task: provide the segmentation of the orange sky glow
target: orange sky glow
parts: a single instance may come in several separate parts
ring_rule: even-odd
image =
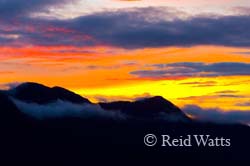
[[[1,67],[2,71],[0,81],[3,84],[9,82],[23,82],[27,81],[39,82],[49,86],[54,86],[58,85],[72,90],[77,93],[89,98],[95,102],[106,100],[110,101],[117,100],[129,100],[140,97],[156,95],[161,95],[181,106],[188,104],[197,104],[206,108],[217,107],[227,110],[233,109],[248,110],[249,106],[242,107],[239,103],[243,103],[248,101],[250,92],[249,87],[250,80],[249,76],[229,76],[207,77],[177,77],[153,78],[140,78],[130,74],[131,71],[142,69],[150,69],[149,64],[188,62],[200,62],[207,63],[230,62],[250,62],[250,56],[239,53],[246,52],[246,49],[213,46],[175,47],[149,48],[130,50],[104,46],[83,48],[71,47],[39,47],[38,46],[21,48],[1,47],[0,51]],[[227,94],[222,96],[220,92]]]

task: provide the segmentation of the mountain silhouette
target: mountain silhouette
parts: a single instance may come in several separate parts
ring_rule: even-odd
[[[90,103],[90,101],[89,100],[82,97],[81,96],[70,91],[60,87],[54,87],[50,88],[46,86],[37,83],[27,82],[29,83],[24,83],[20,85],[15,88],[8,91],[9,95],[19,100],[26,102],[32,102],[40,104],[44,104],[53,102],[57,100],[65,100],[74,103]]]
[[[0,127],[2,127],[2,125],[13,126],[18,125],[23,122],[27,119],[27,116],[21,113],[20,111],[9,97],[4,92],[0,92],[0,122],[1,126]]]
[[[120,101],[108,103],[97,103],[106,111],[119,111],[126,115],[128,115],[137,118],[145,118],[149,119],[164,114],[166,119],[166,115],[174,119],[179,120],[190,120],[179,108],[169,101],[160,96],[153,97],[142,99],[133,102],[125,101]],[[88,99],[81,97],[81,96],[61,87],[53,87],[51,88],[37,83],[27,82],[5,92],[5,95],[26,103],[36,103],[42,105],[51,103],[56,101],[61,100],[77,104],[92,104]],[[9,102],[13,102],[10,99]],[[12,104],[14,108],[14,106],[16,105]],[[8,110],[9,108],[5,109]]]
[[[169,115],[173,115],[179,118],[180,119],[185,119],[187,120],[188,118],[179,108],[169,101],[160,96],[154,96],[156,97],[147,98],[139,100],[132,102],[126,101],[122,101],[107,103],[99,103],[102,108],[108,110],[119,110],[124,113],[127,114],[135,116],[150,117],[158,115],[162,113]]]
[[[60,87],[55,87],[51,88],[37,83],[25,83],[6,91],[0,91],[0,130],[1,134],[0,141],[0,160],[5,159],[9,161],[30,161],[53,160],[60,161],[68,159],[71,161],[82,160],[99,161],[107,160],[120,162],[135,158],[140,159],[141,163],[147,163],[147,159],[165,162],[171,160],[177,161],[181,159],[183,161],[204,159],[205,160],[242,160],[249,159],[249,149],[250,129],[248,126],[239,124],[220,124],[200,122],[195,120],[190,120],[182,111],[182,110],[169,101],[160,96],[151,97],[134,101],[121,101],[106,103],[93,104],[88,100],[72,92]],[[184,139],[187,135],[198,135],[196,134],[211,135],[212,138],[216,137],[230,138],[232,141],[232,146],[228,147],[199,147],[195,146],[189,147],[161,147],[161,135],[169,135],[173,138],[179,139],[182,135]],[[40,113],[56,110],[56,116],[42,119],[37,119],[27,114],[31,109]],[[155,147],[146,147],[143,141],[144,136],[150,133],[155,134],[159,140]],[[85,114],[75,114],[80,116],[63,116],[57,117],[60,110],[65,111],[65,107],[68,115],[70,115],[69,112],[85,111]],[[115,115],[120,114],[126,118],[119,119],[116,115],[109,118],[105,115]],[[168,120],[170,118],[178,119],[174,121]],[[93,112],[101,116],[95,117]],[[27,108],[27,112],[22,110]],[[159,117],[165,117],[160,120]],[[59,102],[55,101],[63,100]]]

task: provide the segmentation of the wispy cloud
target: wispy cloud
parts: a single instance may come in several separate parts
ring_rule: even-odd
[[[0,90],[3,89],[12,89],[16,87],[22,83],[20,82],[12,82],[8,83],[0,84]]]
[[[150,78],[171,77],[207,77],[226,76],[245,75],[250,75],[250,64],[248,63],[235,63],[231,62],[213,63],[209,64],[201,63],[194,63],[190,62],[186,63],[184,62],[182,63],[157,64],[153,65],[152,64],[153,69],[141,70],[134,71],[130,72],[130,74],[143,78]]]
[[[196,81],[194,82],[183,82],[178,84],[183,85],[187,85],[193,87],[205,87],[216,86],[217,84],[217,82],[215,81]]]
[[[234,105],[239,106],[246,107],[250,107],[250,102],[240,102],[242,103],[237,103]]]

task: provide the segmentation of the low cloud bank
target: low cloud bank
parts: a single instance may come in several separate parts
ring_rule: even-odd
[[[19,109],[21,111],[26,114],[38,119],[52,118],[65,117],[71,117],[92,118],[98,118],[98,117],[110,119],[124,119],[125,117],[123,114],[118,111],[114,112],[115,111],[107,111],[103,109],[98,105],[88,104],[76,104],[66,101],[58,100],[52,103],[46,104],[28,103],[12,98],[12,100]]]
[[[199,120],[208,122],[225,123],[239,123],[250,124],[250,111],[239,111],[235,110],[229,111],[224,111],[217,108],[205,109],[202,108],[196,105],[186,105],[183,109],[184,112],[194,117]]]
[[[12,98],[12,102],[13,101],[20,111],[28,115],[37,119],[55,118],[70,117],[78,117],[86,119],[97,118],[119,120],[124,120],[129,117],[122,113],[119,110],[115,111],[105,110],[98,105],[92,104],[75,104],[67,101],[59,100],[52,103],[45,104],[29,103],[25,102]],[[194,117],[195,119],[206,122],[221,123],[226,123],[224,124],[233,123],[237,123],[250,124],[250,111],[240,111],[234,110],[228,111],[224,111],[218,108],[213,108],[205,109],[200,107],[196,105],[185,105],[182,109],[185,113]],[[159,114],[161,115],[154,117],[154,119],[162,120],[179,121],[182,119],[180,117],[176,117],[176,115],[171,116],[163,114]]]

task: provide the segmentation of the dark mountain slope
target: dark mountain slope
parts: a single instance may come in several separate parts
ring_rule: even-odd
[[[188,118],[179,108],[169,101],[160,96],[155,96],[157,97],[148,98],[132,102],[125,101],[121,101],[108,103],[100,103],[100,105],[103,109],[110,110],[119,110],[124,113],[127,114],[135,116],[150,117],[157,115],[159,115],[159,113],[164,113],[170,115],[174,115],[187,120]]]
[[[5,126],[8,127],[13,126],[17,126],[24,122],[28,117],[19,111],[15,104],[11,101],[11,100],[4,92],[0,92],[0,123],[1,127]]]
[[[17,99],[21,100],[25,102],[32,102],[40,104],[44,104],[49,103],[55,101],[59,99],[69,101],[73,103],[90,103],[90,101],[89,100],[82,97],[81,96],[70,91],[60,87],[56,87],[50,88],[40,84],[28,82],[20,85],[13,89],[8,92],[11,96]]]
[[[107,111],[120,111],[131,116],[143,118],[148,120],[142,121],[135,118],[123,120],[103,118],[98,118],[66,117],[61,118],[57,117],[39,120],[30,118],[20,112],[10,98],[15,97],[25,102],[35,102],[41,104],[46,104],[58,99],[71,101],[77,103],[89,103],[88,100],[65,89],[58,87],[50,88],[39,84],[31,83],[27,83],[21,85],[14,89],[0,92],[0,129],[1,134],[0,139],[0,160],[15,161],[51,161],[55,160],[64,162],[68,160],[72,166],[72,161],[90,161],[93,166],[93,161],[104,163],[103,161],[112,161],[116,163],[127,161],[133,161],[137,160],[140,164],[148,163],[148,161],[164,163],[180,161],[186,162],[190,160],[221,160],[224,162],[232,160],[249,160],[250,136],[250,127],[238,124],[222,124],[202,123],[194,121],[187,123],[179,121],[172,122],[157,119],[153,116],[167,116],[182,117],[182,119],[188,119],[180,109],[170,102],[159,96],[131,102],[122,102],[100,103],[100,106]],[[193,135],[196,134],[211,135],[211,137],[222,137],[231,139],[231,147],[162,147],[162,135],[169,135],[173,138],[179,139],[182,136]],[[158,141],[154,147],[147,147],[144,143],[144,136],[147,134],[156,134]]]

